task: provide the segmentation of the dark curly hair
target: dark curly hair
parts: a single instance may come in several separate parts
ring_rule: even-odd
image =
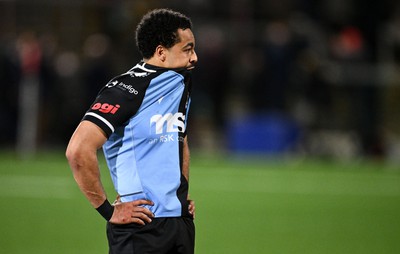
[[[180,41],[177,32],[178,29],[192,29],[192,22],[188,17],[178,12],[168,9],[156,9],[145,14],[136,29],[136,44],[143,58],[148,59],[152,57],[158,45],[161,45],[167,48],[170,48]]]

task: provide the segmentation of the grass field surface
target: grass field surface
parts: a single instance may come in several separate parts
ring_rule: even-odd
[[[400,253],[400,171],[397,165],[367,162],[339,162],[297,159],[262,159],[254,157],[204,156],[192,154],[190,187],[191,196],[196,202],[196,254],[202,254],[285,253],[313,254],[347,253],[354,254],[378,254]],[[108,253],[105,232],[105,222],[90,205],[80,192],[73,179],[62,151],[42,154],[28,160],[18,160],[15,155],[6,152],[0,153],[0,214],[1,218],[0,243],[0,253],[61,254],[81,253],[86,254]],[[114,194],[106,167],[102,159],[101,166],[103,180],[111,200]]]

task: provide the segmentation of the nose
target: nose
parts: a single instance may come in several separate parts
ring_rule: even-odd
[[[190,60],[190,63],[193,64],[197,63],[198,59],[197,55],[195,51],[193,51],[193,55],[192,53]]]

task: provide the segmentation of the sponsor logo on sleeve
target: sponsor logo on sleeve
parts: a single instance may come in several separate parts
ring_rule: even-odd
[[[111,88],[115,86],[120,82],[117,81],[112,81],[114,82],[109,82],[106,86],[107,88]]]
[[[120,107],[120,105],[118,104],[114,105],[106,103],[96,103],[90,108],[93,110],[97,110],[103,113],[108,114],[115,114],[118,110]]]
[[[122,90],[125,91],[127,91],[132,94],[137,95],[139,93],[133,86],[129,84],[129,85],[124,83],[117,80],[110,82],[105,86],[108,88],[117,87]]]

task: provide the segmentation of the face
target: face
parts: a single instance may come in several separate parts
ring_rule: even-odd
[[[170,68],[182,68],[193,69],[198,59],[194,49],[195,49],[195,42],[194,35],[190,29],[181,30],[183,29],[178,29],[178,34],[180,38],[180,42],[174,45],[173,47],[166,49],[165,54],[165,67]]]

